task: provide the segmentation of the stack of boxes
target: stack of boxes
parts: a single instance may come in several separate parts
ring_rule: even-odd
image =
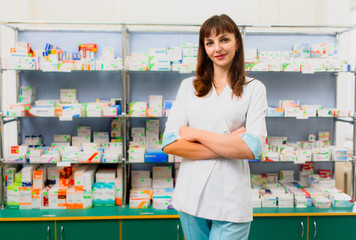
[[[81,165],[70,167],[61,167],[42,165],[31,165],[25,167],[14,176],[15,168],[7,168],[6,175],[9,179],[5,184],[11,184],[6,187],[7,196],[6,200],[8,208],[33,209],[60,209],[83,208],[90,208],[93,204],[96,206],[110,206],[122,204],[122,169],[120,165],[117,169],[108,169],[100,170],[96,173],[98,165]]]
[[[22,86],[20,89],[20,94],[18,104],[10,104],[8,109],[6,112],[7,116],[48,117],[60,117],[64,119],[66,118],[79,117],[116,117],[121,114],[121,98],[115,98],[99,100],[98,98],[96,102],[84,103],[79,103],[77,97],[77,89],[60,89],[60,99],[36,99],[36,88],[30,86],[26,87]]]
[[[4,201],[7,202],[7,192],[8,186],[12,185],[15,181],[15,176],[17,172],[17,168],[16,165],[12,165],[8,164],[10,165],[6,165],[4,169]],[[22,175],[18,182],[22,183]]]
[[[93,192],[92,197],[94,206],[113,206],[115,205],[116,193],[115,186],[116,174],[116,170],[114,169],[101,169],[96,172],[96,183],[93,184]]]
[[[132,141],[130,142],[129,157],[129,162],[144,162],[144,156],[146,144],[145,128],[131,128],[131,133]]]
[[[63,117],[79,117],[84,116],[83,109],[82,105],[78,103],[77,97],[77,93],[76,89],[60,89],[60,105],[57,105],[56,110],[57,111],[56,115]]]
[[[258,49],[245,49],[245,71],[287,71],[311,73],[318,71],[349,71],[349,64],[345,61],[340,60],[338,56],[337,50],[334,45],[324,43],[311,45],[307,43],[300,44],[293,44],[291,51],[258,51]]]
[[[149,106],[147,114],[148,117],[162,117],[163,115],[163,102],[162,95],[150,95],[149,98]]]
[[[167,162],[167,155],[161,149],[160,141],[159,136],[159,120],[146,120],[146,128],[132,128],[131,135],[133,140],[130,142],[129,157],[129,162],[137,162],[135,163],[144,162]]]
[[[315,161],[324,161],[337,160],[344,161],[348,160],[349,156],[348,149],[338,148],[334,146],[330,146],[330,131],[320,131],[318,141],[315,134],[308,134],[308,141],[287,142],[287,137],[272,137],[268,136],[267,139],[266,144],[262,146],[261,161],[290,161],[302,164],[306,162]]]
[[[63,134],[59,135],[54,135],[54,141],[51,146],[54,147],[59,147],[70,146],[71,144],[71,135],[66,134]]]
[[[60,102],[63,104],[74,104],[78,103],[77,97],[77,93],[76,89],[60,89]]]
[[[107,47],[103,48],[103,55],[97,61],[95,58],[95,52],[97,52],[97,44],[93,43],[80,43],[78,49],[80,53],[70,53],[59,48],[51,44],[46,43],[45,49],[36,49],[32,50],[29,45],[29,43],[21,42],[16,42],[16,47],[10,49],[10,56],[5,58],[4,59],[4,67],[8,69],[40,69],[48,71],[54,71],[58,70],[62,71],[79,70],[120,70],[122,67],[122,58],[114,58],[114,49],[111,47]]]
[[[129,116],[132,117],[146,117],[147,113],[147,102],[143,101],[139,101],[137,102],[133,102],[129,104]]]
[[[133,71],[147,71],[148,69],[149,62],[149,58],[147,53],[131,53],[130,56],[127,57],[127,61],[128,67],[127,65],[128,70]]]
[[[284,116],[287,117],[294,117],[299,118],[304,116],[304,114],[303,110],[300,106],[300,103],[298,99],[298,101],[290,100],[281,100],[279,104],[279,108],[283,108],[284,110]]]
[[[131,145],[141,147],[146,147],[146,137],[145,128],[138,127],[135,127],[131,128],[131,134],[132,140]]]
[[[295,117],[301,119],[306,119],[310,117],[348,117],[352,116],[351,111],[347,110],[343,110],[336,108],[324,108],[320,105],[311,105],[309,104],[301,105],[299,100],[280,100],[278,107],[274,107],[270,106],[268,107],[266,112],[266,116],[271,117]]]
[[[123,149],[122,148],[122,143],[110,142],[112,143],[108,143],[108,147],[105,148],[105,152],[103,153],[102,162],[105,163],[117,163],[120,161]]]
[[[335,188],[335,180],[331,179],[331,170],[321,169],[317,172],[320,174],[314,174],[313,163],[302,164],[302,169],[300,172],[300,180],[298,183],[294,178],[294,171],[286,170],[281,170],[280,175],[282,178],[279,183],[273,183],[274,179],[265,174],[255,174],[251,175],[252,199],[252,204],[254,208],[267,207],[292,208],[304,208],[314,206],[318,208],[343,207],[347,207],[354,206],[350,196]],[[306,184],[302,182],[306,180]]]
[[[35,87],[27,86],[24,86],[20,87],[19,103],[22,104],[33,104],[35,102],[36,96],[36,89]]]
[[[198,47],[198,43],[183,43],[181,47],[168,47],[167,52],[165,48],[150,48],[148,53],[131,53],[127,58],[127,68],[131,71],[171,71],[169,70],[187,72],[195,71],[197,62]]]
[[[122,127],[120,119],[113,119],[112,121],[111,119],[111,124],[110,133],[111,141],[114,142],[122,142],[121,131],[121,127]]]
[[[268,207],[270,208],[274,208],[278,207],[277,202],[277,196],[273,194],[266,194],[261,197],[262,207],[264,208]]]
[[[123,199],[123,170],[121,165],[120,164],[117,168],[116,173],[117,176],[115,180],[115,205],[122,205]]]
[[[10,69],[37,69],[37,68],[39,64],[39,59],[33,56],[34,55],[32,50],[29,45],[29,43],[23,42],[16,42],[16,44],[14,48],[10,48],[9,56],[3,59],[3,64],[5,68]]]
[[[150,171],[132,171],[131,174],[131,185],[132,189],[130,191],[130,200],[129,202],[130,208],[148,208],[150,205],[150,201],[152,194],[152,180],[150,176]]]
[[[309,176],[314,173],[314,163],[310,162],[307,162],[309,163],[302,164],[301,169],[299,173],[299,184],[304,187],[309,186]]]
[[[62,161],[62,162],[77,163],[79,162],[79,153],[81,152],[80,150],[80,146],[66,146],[59,148],[61,149]]]
[[[169,167],[165,167],[161,166],[163,167],[153,167],[153,176],[152,187],[155,189],[173,188],[172,168],[173,167],[167,166]]]
[[[23,145],[19,146],[11,146],[11,150],[9,155],[7,157],[6,162],[11,163],[26,163],[27,161],[29,151],[29,147],[26,145]]]
[[[153,178],[151,179],[150,175],[150,171],[131,171],[131,184],[132,188],[130,191],[130,208],[146,208],[150,206],[152,201],[153,208],[158,209],[168,209],[172,208],[172,203],[171,205],[173,189],[172,167],[161,166],[163,167],[153,167],[152,174]]]
[[[283,182],[283,181],[290,182],[294,181],[295,177],[294,179],[294,170],[280,170],[280,181]]]
[[[114,58],[114,51],[113,47],[103,47],[103,54],[99,59],[95,60],[95,52],[97,52],[97,44],[93,43],[81,43],[78,47],[79,53],[71,53],[64,51],[53,45],[47,43],[44,50],[40,49],[32,50],[27,42],[17,42],[15,48],[11,48],[9,57],[4,58],[4,67],[10,69],[26,69],[61,70],[65,71],[76,70],[118,70],[122,68],[122,58]],[[291,45],[291,51],[258,51],[258,49],[245,49],[245,71],[302,71],[308,73],[319,71],[350,71],[350,66],[346,61],[339,58],[337,49],[334,45],[325,43],[315,44],[302,43]],[[168,47],[167,52],[165,48],[150,48],[148,53],[132,53],[127,58],[127,68],[131,71],[168,71],[172,69],[174,71],[194,71],[196,68],[198,48],[198,43],[182,43],[181,47]]]
[[[10,103],[9,108],[6,112],[6,115],[9,116],[18,117],[25,116],[25,110],[27,113],[30,109],[30,105],[34,103],[36,98],[36,89],[35,87],[27,86],[21,86],[20,89],[19,99],[17,104],[11,104]]]
[[[169,60],[172,65],[171,67],[172,71],[184,71],[186,70],[186,66],[183,66],[182,63],[182,47],[169,47],[167,51],[167,55],[169,59]]]
[[[81,59],[87,60],[94,59],[95,57],[95,52],[97,52],[97,44],[91,43],[80,43],[78,47],[81,57]],[[89,68],[88,70],[90,70]]]
[[[134,163],[144,163],[145,161],[145,149],[144,147],[140,147],[130,146],[129,153],[129,162]]]
[[[85,144],[87,143],[91,143],[91,127],[89,126],[78,126],[77,129],[77,136],[72,136],[72,146],[81,147]]]
[[[149,149],[155,148],[159,148],[159,120],[146,120],[146,144],[147,148],[151,148]]]
[[[172,171],[172,167],[153,167],[153,186],[152,184],[153,190],[153,208],[158,209],[168,209],[173,208],[172,205],[173,184]]]
[[[288,193],[286,194],[281,194],[277,195],[278,199],[278,207],[281,208],[293,208],[294,206],[294,199],[292,195]]]
[[[106,47],[102,48],[102,55],[96,62],[96,70],[121,70],[122,68],[122,59],[119,57],[115,58],[115,51],[113,47]]]
[[[170,71],[170,62],[169,58],[166,53],[166,50],[163,48],[150,48],[149,51],[149,59],[148,70],[151,71]]]
[[[102,145],[110,142],[109,133],[110,132],[94,132],[93,135],[93,142],[99,145],[99,146],[103,146]]]
[[[162,95],[150,95],[149,98],[149,102],[147,106],[147,102],[143,101],[131,102],[129,106],[129,115],[133,117],[164,117],[162,116],[168,117],[174,101],[170,100],[165,100],[163,103],[163,100]]]
[[[182,64],[187,68],[184,70],[189,71],[194,71],[196,70],[197,62],[198,48],[198,44],[196,43],[183,43],[182,46],[182,51],[183,55]]]
[[[96,103],[90,103],[84,104],[84,116],[89,117],[102,117],[103,115],[103,104],[94,102]],[[116,114],[115,116],[117,116]]]

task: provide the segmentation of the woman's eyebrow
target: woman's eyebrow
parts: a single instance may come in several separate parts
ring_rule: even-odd
[[[223,38],[227,36],[228,35],[224,34],[220,36],[219,39]]]
[[[227,36],[227,34],[224,34],[220,36],[219,39],[223,38]],[[210,38],[205,38],[204,42],[205,41],[212,41],[212,39]]]

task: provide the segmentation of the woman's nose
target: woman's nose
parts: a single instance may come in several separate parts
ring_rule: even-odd
[[[219,42],[218,41],[215,45],[215,51],[217,51],[221,50],[221,46]]]

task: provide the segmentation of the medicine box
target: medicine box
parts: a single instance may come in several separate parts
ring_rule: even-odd
[[[77,95],[76,89],[60,89],[60,102],[63,103],[76,103],[77,101],[76,93]]]

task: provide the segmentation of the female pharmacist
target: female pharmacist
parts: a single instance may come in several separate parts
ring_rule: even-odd
[[[176,100],[168,118],[163,139],[163,149],[165,153],[177,155],[183,158],[180,168],[173,198],[173,206],[178,210],[186,240],[226,240],[247,239],[252,218],[252,212],[250,186],[250,173],[248,159],[253,159],[261,154],[262,144],[266,137],[265,111],[267,107],[265,87],[260,81],[246,77],[244,67],[244,51],[241,33],[233,20],[228,15],[213,16],[206,20],[200,28],[199,39],[198,59],[196,76],[183,80],[179,89]]]

